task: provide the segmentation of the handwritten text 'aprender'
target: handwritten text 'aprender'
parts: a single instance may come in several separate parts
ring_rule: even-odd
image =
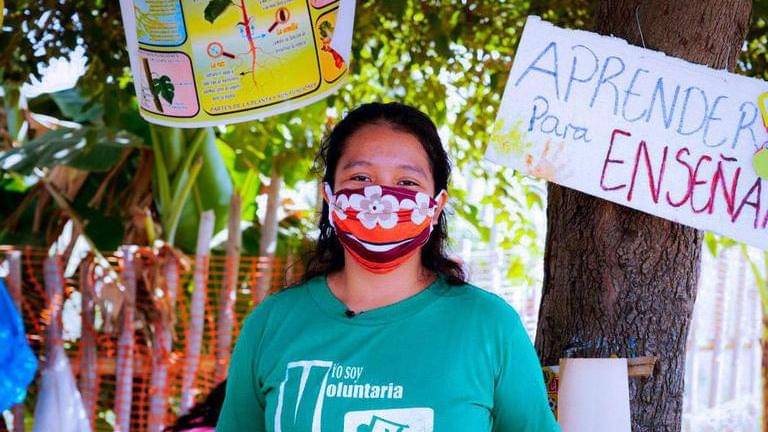
[[[752,100],[737,100],[727,94],[710,94],[713,90],[675,81],[675,74],[632,65],[638,59],[624,59],[616,54],[600,58],[589,46],[574,44],[565,49],[553,40],[545,47],[514,81],[515,86],[534,85],[539,93],[537,114],[535,107],[531,122],[535,119],[542,122],[541,128],[562,137],[570,133],[580,135],[581,140],[589,142],[586,131],[577,125],[556,124],[557,119],[546,113],[552,100],[571,105],[574,110],[593,109],[597,103],[605,108],[615,117],[631,124],[654,124],[681,137],[714,148],[729,147],[733,150],[738,145],[748,145],[757,150],[763,143],[758,105]],[[570,57],[563,64],[558,60],[565,54]],[[686,76],[677,74],[678,79],[687,80]]]
[[[754,228],[765,228],[768,223],[768,213],[762,195],[762,179],[754,176],[743,176],[737,158],[723,154],[702,154],[694,157],[689,148],[683,146],[671,151],[668,145],[652,154],[646,141],[632,138],[632,133],[615,128],[611,135],[610,143],[604,158],[600,182],[602,191],[626,194],[626,202],[633,202],[639,187],[648,187],[648,193],[655,204],[677,208],[688,206],[694,214],[712,214],[718,208],[724,207],[732,222],[738,222],[742,217],[751,219]],[[671,177],[680,178],[669,171],[678,169],[688,181],[664,181]]]

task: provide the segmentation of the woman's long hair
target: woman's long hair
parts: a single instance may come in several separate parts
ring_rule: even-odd
[[[447,188],[451,169],[450,162],[434,124],[427,115],[415,108],[399,103],[369,103],[360,106],[346,115],[332,130],[323,142],[315,162],[315,171],[323,174],[323,181],[334,186],[334,174],[348,138],[366,125],[383,124],[415,136],[423,147],[429,159],[436,192]],[[328,204],[324,201],[319,224],[319,237],[314,249],[308,256],[302,280],[303,283],[318,275],[326,275],[342,269],[344,265],[344,257],[343,248],[329,220]],[[444,276],[447,282],[454,285],[466,283],[466,276],[460,264],[447,257],[446,246],[448,240],[446,214],[442,211],[428,241],[421,249],[422,265],[429,270]]]
[[[164,432],[180,432],[195,428],[204,427],[215,427],[223,404],[226,387],[226,379],[211,390],[207,397],[202,401],[196,404],[186,413],[177,419],[174,424],[164,429]]]

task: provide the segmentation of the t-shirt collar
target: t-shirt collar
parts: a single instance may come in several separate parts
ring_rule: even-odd
[[[420,291],[408,297],[391,304],[364,311],[351,317],[347,316],[348,308],[332,291],[328,285],[326,276],[322,275],[312,279],[308,285],[309,292],[321,310],[332,318],[353,325],[379,325],[396,321],[412,315],[422,310],[443,296],[448,287],[443,277],[439,276],[429,285]]]

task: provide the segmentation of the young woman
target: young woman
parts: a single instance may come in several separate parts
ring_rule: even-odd
[[[467,283],[461,267],[446,256],[447,229],[445,212],[450,165],[434,124],[422,112],[404,105],[371,103],[355,109],[334,127],[319,156],[324,166],[324,202],[319,239],[302,283],[267,297],[247,318],[233,354],[224,405],[217,427],[218,432],[250,431],[299,432],[456,431],[559,432],[547,401],[540,364],[517,313],[499,297]]]

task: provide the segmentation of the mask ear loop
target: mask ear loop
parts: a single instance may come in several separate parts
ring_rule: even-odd
[[[329,206],[329,207],[333,206],[333,203],[335,203],[335,196],[333,192],[329,183],[324,181],[322,184],[323,184],[324,192],[324,199]]]
[[[329,183],[324,181],[323,184],[324,193],[323,195],[328,209],[328,213],[327,217],[330,224],[335,231],[336,228],[334,223],[332,214],[334,210],[335,206],[335,197],[329,184]]]
[[[439,199],[441,195],[447,195],[447,190],[445,189],[441,189],[441,191],[434,196],[436,197],[433,198],[436,203],[435,209],[436,211],[439,206]],[[434,226],[439,222],[435,221],[434,223],[430,223],[430,235],[433,230],[434,230]],[[447,202],[446,200],[446,204],[447,206]]]

